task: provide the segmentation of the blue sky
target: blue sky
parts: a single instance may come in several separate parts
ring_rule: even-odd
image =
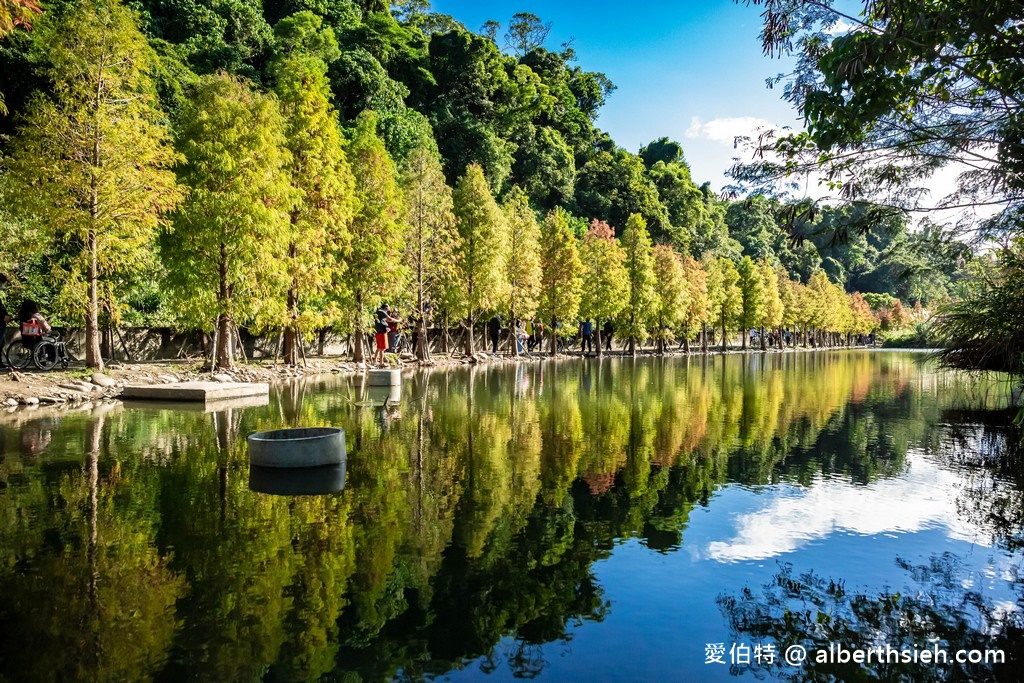
[[[758,123],[798,126],[797,113],[781,98],[781,91],[766,88],[765,79],[787,69],[787,63],[762,56],[759,37],[760,23],[759,9],[728,0],[619,2],[596,0],[585,2],[522,0],[433,0],[433,10],[450,15],[475,32],[490,18],[501,23],[499,46],[509,18],[518,11],[532,12],[553,25],[546,46],[554,50],[571,38],[581,68],[605,73],[617,87],[603,109],[598,124],[621,146],[634,152],[646,143],[665,135],[682,143],[696,183],[710,181],[716,191],[728,181],[723,174],[737,153],[732,144],[733,135],[749,133]]]

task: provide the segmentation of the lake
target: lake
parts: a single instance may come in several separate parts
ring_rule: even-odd
[[[883,351],[836,351],[715,357],[568,360],[406,374],[397,404],[351,378],[329,377],[273,387],[268,405],[227,404],[214,412],[180,406],[106,404],[73,412],[21,411],[0,415],[0,680],[165,681],[595,680],[602,681],[766,679],[1012,680],[1022,653],[1024,467],[1002,384],[940,372],[920,354]],[[347,468],[311,474],[250,472],[245,435],[267,429],[324,424],[346,429]],[[857,664],[852,651],[885,648],[907,656]],[[953,662],[955,653],[976,651],[991,662]],[[831,643],[847,649],[828,661],[816,661]],[[948,663],[922,661],[941,649]]]

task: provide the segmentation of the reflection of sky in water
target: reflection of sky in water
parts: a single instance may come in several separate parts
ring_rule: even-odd
[[[792,563],[796,575],[812,569],[819,577],[843,579],[848,590],[877,594],[887,590],[918,592],[923,589],[897,562],[898,558],[914,566],[927,564],[932,556],[949,553],[958,559],[963,589],[980,591],[997,610],[1018,611],[1012,583],[1022,557],[991,546],[989,537],[957,512],[957,499],[966,484],[962,474],[940,465],[917,449],[907,454],[907,466],[900,476],[860,485],[838,477],[818,477],[810,487],[787,484],[751,488],[737,484],[724,485],[713,495],[707,507],[695,507],[683,532],[683,546],[674,552],[655,552],[636,539],[619,544],[608,559],[595,564],[594,573],[612,606],[603,623],[570,626],[571,640],[533,648],[545,663],[541,680],[640,681],[669,680],[735,680],[728,665],[705,665],[705,644],[755,644],[749,635],[733,636],[715,599],[724,594],[735,595],[746,587],[759,594],[784,563]],[[479,680],[484,678],[477,660],[460,672],[448,672],[443,680]],[[520,645],[506,637],[495,650],[499,662]],[[505,666],[485,676],[487,681],[516,681]]]
[[[911,451],[907,456],[907,471],[902,477],[878,480],[866,486],[856,486],[839,479],[819,477],[807,488],[793,486],[775,487],[768,496],[754,496],[755,509],[735,515],[733,532],[729,537],[710,541],[705,547],[695,548],[689,543],[692,552],[722,562],[773,558],[801,549],[809,543],[836,534],[876,535],[913,533],[928,530],[939,530],[949,539],[987,545],[988,541],[975,527],[956,514],[956,496],[964,481],[958,473],[942,468],[921,453]]]

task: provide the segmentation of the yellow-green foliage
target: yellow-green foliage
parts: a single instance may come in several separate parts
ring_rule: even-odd
[[[485,311],[494,308],[506,294],[508,284],[504,276],[507,253],[507,219],[495,201],[480,165],[471,164],[457,183],[453,195],[457,229],[460,237],[461,248],[457,255],[456,268],[455,291],[452,297],[455,315],[472,323]]]
[[[271,326],[283,318],[283,296],[288,280],[286,252],[291,236],[289,215],[298,196],[288,177],[289,154],[285,146],[285,124],[275,98],[256,92],[247,81],[225,74],[206,76],[199,82],[180,119],[180,147],[186,160],[179,169],[180,180],[190,193],[175,215],[174,227],[161,236],[161,251],[169,271],[170,293],[180,315],[202,329],[210,332],[219,316],[248,321],[258,328]]]
[[[530,207],[527,195],[516,185],[510,192],[503,206],[506,219],[507,238],[507,256],[505,260],[505,267],[507,286],[507,308],[513,316],[526,319],[535,313],[539,302],[541,279],[540,228],[533,211]]]
[[[59,260],[57,311],[85,318],[87,359],[92,366],[100,366],[98,339],[98,283],[129,279],[153,272],[153,240],[164,215],[180,201],[181,193],[171,168],[177,160],[164,117],[151,76],[157,59],[138,27],[136,15],[116,0],[101,3],[85,0],[58,18],[50,14],[40,22],[36,38],[48,61],[42,71],[49,83],[47,91],[34,94],[24,112],[3,167],[7,176],[3,203],[36,220],[42,228],[41,240],[48,246],[79,245]]]
[[[582,295],[579,312],[582,317],[592,319],[599,325],[604,321],[613,320],[619,315],[626,303],[629,285],[628,274],[625,268],[625,253],[615,238],[613,230],[608,224],[594,219],[583,239],[580,255],[584,270]]]
[[[642,341],[648,338],[648,326],[654,313],[655,299],[655,281],[651,241],[645,220],[638,214],[631,214],[622,237],[622,245],[626,255],[625,265],[629,280],[629,300],[620,317],[619,329],[622,336],[633,340]]]
[[[541,297],[538,311],[546,321],[553,319],[565,322],[574,322],[579,312],[583,286],[583,264],[581,263],[578,243],[570,228],[567,214],[560,208],[555,208],[543,222],[541,231],[542,277]],[[563,334],[571,334],[576,325],[564,325],[561,329]]]

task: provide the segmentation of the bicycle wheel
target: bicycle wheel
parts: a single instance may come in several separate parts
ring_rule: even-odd
[[[40,370],[47,371],[51,369],[56,365],[58,358],[57,348],[53,342],[45,341],[37,344],[33,352],[32,359],[35,364]]]
[[[32,363],[33,351],[30,347],[25,345],[23,340],[15,340],[8,348],[6,352],[7,363],[12,369],[21,370],[26,368]]]

